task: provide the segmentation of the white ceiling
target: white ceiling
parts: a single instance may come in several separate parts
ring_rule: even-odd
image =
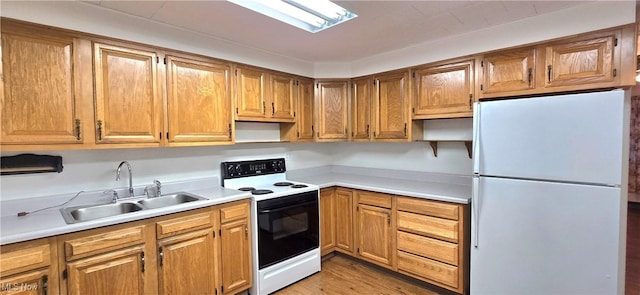
[[[204,34],[243,46],[308,62],[347,62],[455,35],[466,33],[485,28],[588,3],[594,1],[334,1],[340,5],[356,13],[359,17],[332,28],[313,34],[275,20],[225,1],[177,1],[84,1],[91,4],[144,18]]]

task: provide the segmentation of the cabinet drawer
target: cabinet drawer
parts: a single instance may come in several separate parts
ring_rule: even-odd
[[[227,206],[220,208],[220,214],[221,222],[223,223],[243,218],[247,218],[249,215],[249,205],[246,201],[238,204]]]
[[[0,273],[3,277],[10,274],[31,269],[45,267],[51,264],[51,249],[47,239],[30,242],[26,242],[2,247],[0,257]]]
[[[457,205],[427,200],[415,199],[416,198],[397,197],[397,210],[402,211],[410,212],[427,215],[455,220],[459,220],[459,206]]]
[[[423,256],[446,263],[456,266],[458,265],[458,245],[453,243],[446,242],[405,232],[399,231],[397,234],[397,246],[399,250]]]
[[[448,286],[457,289],[459,284],[458,268],[453,266],[418,256],[400,251],[398,253],[398,270],[402,273],[408,274],[416,277]]]
[[[93,235],[71,240],[65,242],[65,255],[68,261],[85,256],[99,253],[111,250],[111,249],[120,248],[130,245],[141,244],[145,242],[145,235],[144,231],[145,225],[142,225],[133,227],[110,231]]]
[[[440,218],[404,212],[398,212],[397,217],[397,226],[399,230],[403,230],[440,239],[443,239],[452,242],[457,242],[459,230],[458,221],[454,221]]]
[[[385,194],[377,193],[362,191],[358,191],[359,200],[359,204],[366,204],[379,207],[387,208],[391,208],[391,196]]]
[[[189,231],[202,228],[211,227],[213,226],[213,220],[211,212],[205,212],[203,213],[193,214],[188,216],[180,217],[158,222],[156,224],[156,232],[158,239],[163,238]]]

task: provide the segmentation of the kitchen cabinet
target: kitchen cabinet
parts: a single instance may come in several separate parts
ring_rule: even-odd
[[[364,77],[362,78],[352,79],[351,110],[351,141],[367,141],[371,140],[371,134],[372,108],[373,79],[370,77]]]
[[[464,225],[468,216],[468,212],[464,206],[455,204],[405,197],[396,197],[397,215],[397,266],[399,272],[458,293],[463,293],[468,283],[469,278],[466,273],[468,268],[468,230]]]
[[[64,269],[62,277],[67,283],[62,285],[62,293],[71,294],[112,294],[117,293],[140,294],[154,293],[156,289],[151,283],[154,278],[154,272],[149,270],[153,264],[147,264],[148,257],[153,255],[151,249],[145,244],[149,238],[149,226],[139,222],[134,225],[118,226],[103,228],[80,233],[71,234],[62,239],[60,247],[64,251],[60,258]]]
[[[469,59],[417,68],[413,71],[412,75],[414,79],[414,101],[412,109],[413,115],[413,119],[425,119],[448,118],[471,117],[474,98],[475,79],[474,78],[474,59]]]
[[[294,87],[295,77],[290,75],[272,72],[262,69],[244,66],[236,66],[236,85],[237,89],[236,102],[236,120],[243,121],[276,122],[287,122],[291,123],[295,122],[295,103],[294,99],[295,93]]]
[[[358,243],[357,252],[358,257],[362,259],[384,267],[391,268],[393,264],[395,244],[395,238],[392,232],[392,221],[391,196],[383,194],[363,191],[358,191],[357,224]]]
[[[232,97],[231,78],[230,74],[231,68],[230,64],[209,59],[184,56],[166,55],[167,115],[165,120],[168,124],[165,137],[169,145],[183,145],[229,143],[233,143]]]
[[[295,80],[293,76],[280,74],[270,74],[271,104],[271,117],[281,122],[294,122],[296,113],[294,100],[295,92]]]
[[[511,50],[485,55],[481,63],[483,71],[483,92],[486,94],[528,90],[536,88],[536,65],[535,61],[536,51],[536,47]]]
[[[3,19],[1,27],[2,57],[2,78],[0,84],[3,91],[0,101],[2,133],[0,139],[3,150],[14,149],[38,149],[42,147],[66,144],[78,146],[84,143],[87,136],[85,126],[91,125],[84,116],[84,100],[91,97],[81,89],[82,75],[79,71],[82,66],[88,44],[76,37],[60,33],[50,33],[43,30],[30,30]]]
[[[335,203],[335,249],[340,252],[351,255],[355,255],[354,234],[354,193],[352,190],[337,188],[334,193]]]
[[[251,231],[250,226],[250,206],[248,201],[239,201],[220,206],[220,233],[221,263],[221,292],[224,294],[235,294],[251,287],[252,283],[252,278],[251,239],[249,235]]]
[[[336,191],[334,187],[320,190],[320,245],[321,255],[323,256],[332,252],[335,250],[336,242]]]
[[[410,111],[410,73],[406,70],[401,70],[378,75],[374,77],[376,87],[374,97],[374,121],[373,136],[376,141],[407,141],[411,138],[410,133],[411,124]]]
[[[0,294],[58,294],[57,262],[55,258],[56,249],[55,238],[44,238],[36,240],[13,244],[0,247],[0,261],[2,262],[0,270],[0,285],[2,286]]]
[[[158,85],[158,73],[157,68],[158,54],[153,48],[141,48],[125,45],[114,45],[97,42],[93,42],[94,54],[95,112],[96,142],[102,144],[119,143],[152,144],[151,146],[159,146],[161,140],[163,108],[162,98]]]
[[[297,141],[306,142],[313,141],[314,137],[314,101],[313,80],[309,79],[299,79],[297,82],[297,106],[298,111],[297,120]]]
[[[186,292],[202,294],[211,294],[217,292],[217,268],[218,250],[215,246],[216,235],[214,230],[217,211],[207,210],[203,212],[160,221],[156,223],[158,260],[158,276],[159,294],[182,294]]]
[[[344,141],[348,139],[348,89],[349,81],[320,81],[316,83],[316,91],[315,95],[316,99],[315,107],[317,123],[315,124],[316,128],[316,141]]]

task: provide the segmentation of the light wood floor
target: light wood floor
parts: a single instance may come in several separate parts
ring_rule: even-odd
[[[432,295],[438,293],[395,277],[382,271],[364,264],[342,256],[337,255],[322,262],[322,271],[275,293],[276,295],[323,294],[343,294],[347,295],[360,294],[366,294],[370,295],[379,294],[386,294],[390,295],[401,294],[417,294]]]

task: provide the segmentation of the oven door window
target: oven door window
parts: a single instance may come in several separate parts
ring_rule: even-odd
[[[259,268],[261,269],[285,260],[318,247],[319,245],[319,231],[318,200],[317,191],[289,196],[258,202],[258,246]]]

